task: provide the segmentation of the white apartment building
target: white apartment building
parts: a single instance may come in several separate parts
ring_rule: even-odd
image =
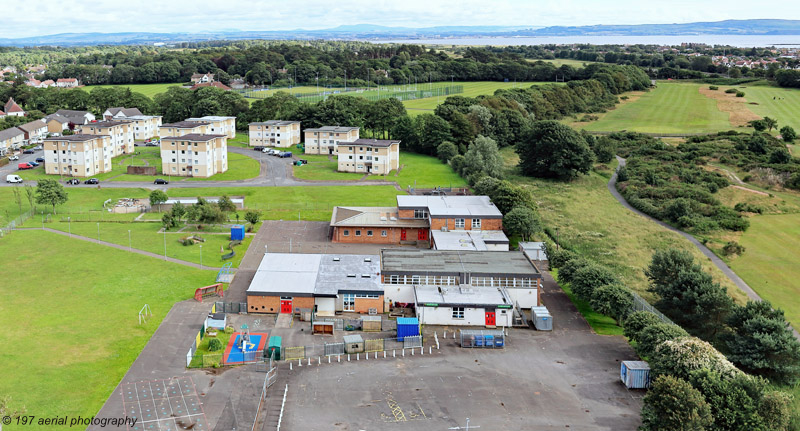
[[[79,134],[66,136],[45,138],[44,143],[45,173],[53,175],[63,175],[77,177],[90,177],[100,173],[109,172],[113,169],[111,161],[113,149],[111,136]]]
[[[338,144],[346,142],[352,142],[359,139],[359,127],[354,127],[325,126],[320,128],[306,129],[304,133],[305,151],[306,154],[317,154],[334,155],[338,154]]]
[[[205,116],[198,118],[189,118],[184,121],[191,122],[196,122],[209,123],[204,133],[209,134],[223,134],[227,136],[227,138],[232,139],[236,137],[236,117],[214,116]]]
[[[168,137],[178,137],[193,134],[206,134],[206,128],[212,123],[203,121],[179,121],[181,122],[162,124],[159,128],[159,135],[161,138]]]
[[[4,156],[8,153],[18,149],[23,144],[25,133],[18,128],[13,127],[11,128],[0,131],[0,156]]]
[[[110,136],[112,145],[112,157],[118,156],[124,154],[132,153],[134,149],[134,136],[132,124],[126,121],[101,121],[80,126],[80,133],[85,134]]]
[[[296,121],[269,120],[271,121],[249,123],[249,146],[266,146],[284,148],[288,148],[301,142],[301,123]]]
[[[25,133],[23,145],[26,145],[32,143],[38,143],[42,141],[48,134],[48,129],[47,125],[44,121],[40,120],[36,120],[19,126],[17,127]]]
[[[338,171],[343,172],[365,173],[383,175],[387,174],[392,170],[398,169],[399,165],[399,140],[359,139],[353,142],[343,143],[338,146]]]
[[[178,137],[162,137],[160,146],[162,163],[162,171],[164,175],[193,177],[207,177],[227,171],[227,136],[220,134],[215,135],[199,134],[188,134]]]
[[[148,139],[159,136],[159,129],[162,124],[162,116],[153,116],[139,115],[137,116],[132,116],[124,118],[124,120],[130,123],[133,129],[134,139],[139,141]]]

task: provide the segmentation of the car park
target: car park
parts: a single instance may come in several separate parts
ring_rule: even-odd
[[[80,184],[80,181],[78,179],[72,178],[73,179],[68,179],[66,182],[66,184],[71,185],[76,185]]]
[[[263,151],[267,149],[266,147],[262,146],[254,146],[253,149],[255,151]]]
[[[15,161],[19,160],[19,156],[15,155],[11,155],[13,156],[9,156],[9,161]]]
[[[169,182],[168,181],[164,179],[159,178],[154,181],[154,184],[169,184]]]
[[[28,164],[33,166],[34,167],[40,166],[39,165],[39,163],[35,161],[30,161],[26,163],[28,163]]]
[[[25,149],[23,152],[23,154],[33,154],[36,152],[32,149]]]
[[[39,157],[34,160],[39,163],[44,163],[45,161],[46,160],[42,157]]]
[[[88,180],[84,181],[84,184],[99,184],[99,180],[95,178],[90,178],[92,179],[86,179]]]

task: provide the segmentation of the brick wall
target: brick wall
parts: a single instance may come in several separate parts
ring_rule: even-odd
[[[247,300],[247,308],[248,312],[257,313],[276,313],[280,312],[280,296],[268,296],[248,295]],[[292,300],[292,309],[303,308],[313,309],[314,305],[314,297],[294,297]]]
[[[343,243],[362,243],[385,244],[399,244],[401,241],[401,236],[402,228],[373,228],[335,227],[332,239],[332,242]],[[406,228],[406,241],[416,241],[418,238],[418,228]],[[373,236],[367,236],[367,230],[373,230]],[[380,236],[383,230],[387,231],[387,237]],[[360,236],[355,235],[356,230],[362,231]],[[345,229],[349,231],[349,235],[345,237],[344,232]]]
[[[364,298],[355,298],[355,312],[364,314],[368,313],[370,308],[376,308],[378,313],[384,313],[384,298],[381,294],[378,299]]]
[[[412,209],[399,209],[398,212],[398,217],[400,218],[413,219],[414,217],[414,210]]]
[[[463,228],[455,228],[455,218],[450,218],[446,219],[442,218],[431,219],[431,230],[441,230],[442,227],[447,226],[449,230],[472,230],[472,218],[464,218],[465,224]],[[502,230],[502,219],[482,219],[481,224],[481,230]]]

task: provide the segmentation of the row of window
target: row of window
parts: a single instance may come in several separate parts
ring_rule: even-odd
[[[473,286],[480,287],[516,287],[529,288],[533,287],[535,280],[530,278],[496,277],[471,277],[470,282]]]
[[[435,285],[439,286],[454,285],[458,284],[458,276],[442,276],[420,275],[390,275],[385,281],[386,284],[397,284],[420,285]]]
[[[354,231],[354,233],[357,237],[362,235],[362,230],[358,229]],[[374,236],[373,234],[373,230],[366,230],[366,236],[370,237]],[[343,236],[350,236],[350,230],[348,229],[344,229],[343,232]],[[381,230],[381,236],[386,238],[388,234],[387,230]]]
[[[467,221],[463,218],[458,218],[454,219],[454,224],[456,229],[465,227],[465,221]],[[471,228],[474,229],[480,229],[481,227],[481,219],[471,219]]]

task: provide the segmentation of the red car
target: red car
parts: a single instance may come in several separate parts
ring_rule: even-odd
[[[19,163],[18,166],[19,171],[20,170],[24,170],[31,169],[35,166],[33,166],[27,163]]]

